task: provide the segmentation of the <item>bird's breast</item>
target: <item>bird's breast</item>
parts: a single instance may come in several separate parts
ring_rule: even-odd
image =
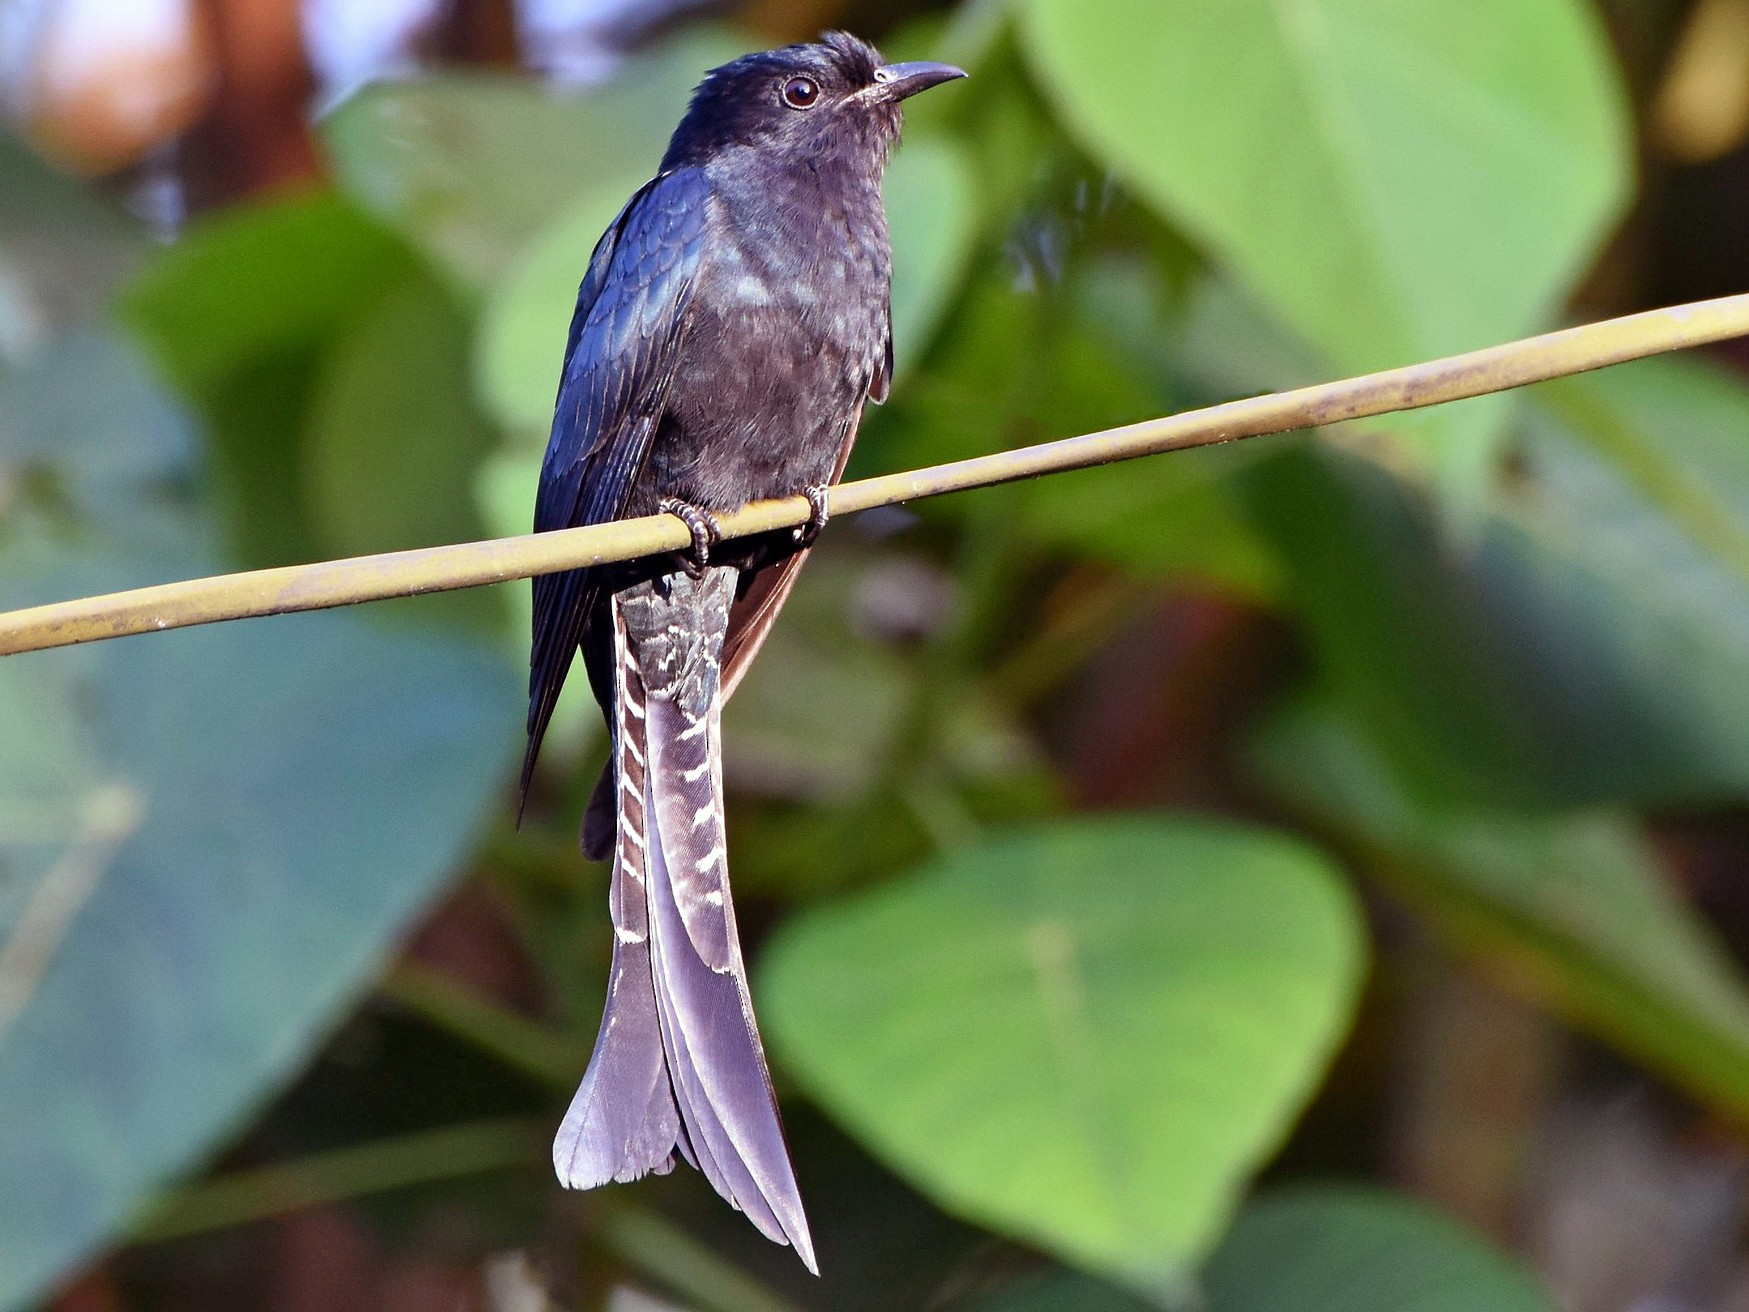
[[[661,492],[715,508],[729,508],[763,496],[786,495],[830,479],[886,348],[890,266],[885,225],[877,191],[833,189],[806,178],[777,177],[751,188],[740,183],[719,192],[688,313],[688,327],[669,395],[669,417],[651,458]]]
[[[884,314],[890,279],[890,255],[886,225],[877,183],[864,179],[846,180],[833,171],[804,168],[775,168],[717,191],[717,214],[701,291],[741,308],[780,307],[805,320],[811,332],[829,331],[840,310],[856,311],[872,300]]]

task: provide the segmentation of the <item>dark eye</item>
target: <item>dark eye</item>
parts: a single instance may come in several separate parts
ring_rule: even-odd
[[[783,83],[782,96],[786,104],[793,108],[800,109],[810,108],[817,102],[819,95],[819,86],[813,79],[803,76],[795,76]]]

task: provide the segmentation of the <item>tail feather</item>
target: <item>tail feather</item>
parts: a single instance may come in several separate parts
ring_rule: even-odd
[[[576,1188],[670,1168],[677,1150],[770,1239],[791,1244],[811,1272],[818,1270],[751,1003],[729,891],[720,766],[720,654],[737,572],[714,568],[697,581],[680,574],[632,588],[614,598],[616,842],[612,902],[616,939],[612,982],[596,1051],[554,1146],[561,1179]]]
[[[753,1012],[729,896],[720,803],[719,732],[711,708],[695,721],[675,702],[651,702],[650,713],[652,756],[648,780],[655,841],[651,845],[650,913],[657,998],[680,1112],[707,1179],[773,1240],[791,1243],[811,1270],[816,1269],[809,1234]],[[713,767],[695,783],[685,778],[693,760]],[[665,797],[652,786],[657,779],[674,783],[673,793]],[[703,727],[691,740],[683,736],[692,724]]]
[[[777,1243],[790,1242],[787,1230],[766,1197],[718,1109],[705,1074],[693,1050],[684,1009],[676,1004],[674,991],[657,986],[658,1008],[673,1086],[695,1165],[727,1201],[744,1212],[761,1232]],[[653,958],[659,978],[676,964],[683,973],[698,963],[681,952],[679,962],[666,961],[660,945]],[[671,901],[656,914],[670,917],[666,930],[678,930]],[[811,1268],[813,1264],[807,1250],[803,1225],[804,1243],[798,1246]]]
[[[614,747],[619,823],[610,890],[610,909],[615,939],[605,1012],[591,1061],[555,1138],[554,1163],[561,1184],[579,1189],[671,1170],[681,1122],[664,1056],[652,967],[647,898],[647,812],[645,807],[644,690],[623,661],[618,666]]]

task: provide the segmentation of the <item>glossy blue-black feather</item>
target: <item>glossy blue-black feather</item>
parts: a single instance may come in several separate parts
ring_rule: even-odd
[[[598,242],[578,293],[536,505],[534,529],[541,531],[607,522],[620,517],[649,453],[675,367],[707,231],[711,185],[702,169],[684,168],[659,175],[636,194]],[[529,737],[522,775],[524,793],[546,728],[600,588],[598,570],[584,569],[535,578],[530,678]]]

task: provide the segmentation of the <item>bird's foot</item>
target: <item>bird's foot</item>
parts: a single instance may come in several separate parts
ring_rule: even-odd
[[[808,521],[792,530],[793,540],[804,549],[813,545],[830,518],[830,509],[828,500],[830,488],[824,484],[808,486],[803,493],[809,501],[811,509]]]
[[[685,501],[670,497],[661,499],[658,505],[659,511],[676,516],[687,528],[691,537],[691,546],[682,556],[682,564],[689,576],[696,579],[702,576],[709,563],[711,550],[722,537],[721,527],[716,519],[709,511]]]

